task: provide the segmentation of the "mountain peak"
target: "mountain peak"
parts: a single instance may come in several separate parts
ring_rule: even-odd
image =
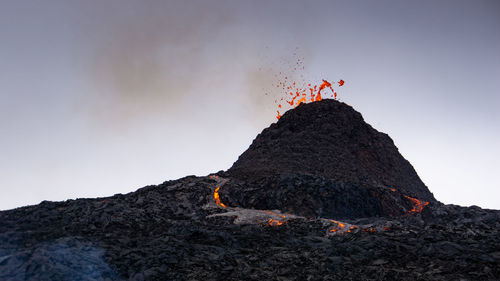
[[[432,194],[420,179],[412,166],[399,152],[391,138],[386,134],[377,131],[364,121],[362,115],[347,104],[334,100],[329,99],[301,105],[285,113],[278,121],[262,131],[228,171],[232,177],[243,179],[279,175],[293,176],[298,175],[318,176],[344,183],[354,183],[372,187],[382,187],[399,190],[403,194],[414,196],[427,201],[435,201]]]

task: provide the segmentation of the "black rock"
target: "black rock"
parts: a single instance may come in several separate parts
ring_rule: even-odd
[[[312,175],[325,177],[340,182],[395,188],[406,194],[414,196],[430,202],[435,200],[432,194],[420,179],[409,162],[401,156],[389,135],[377,131],[364,121],[360,113],[344,103],[329,99],[317,102],[306,104],[302,104],[294,110],[288,111],[275,123],[258,135],[248,150],[244,152],[228,171],[229,175],[236,178],[251,178],[275,175]]]
[[[202,177],[191,176],[154,186],[148,186],[128,194],[119,194],[105,198],[68,200],[64,202],[49,202],[0,212],[0,280],[500,280],[500,211],[445,205],[438,202],[420,180],[411,166],[398,152],[391,139],[363,122],[361,115],[345,104],[334,101],[323,101],[300,106],[284,115],[278,123],[263,131],[229,171]]]

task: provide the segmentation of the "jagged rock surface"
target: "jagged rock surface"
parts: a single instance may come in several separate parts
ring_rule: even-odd
[[[352,159],[339,170],[355,163],[361,165],[359,177],[354,172],[338,179],[332,169],[318,170],[300,166],[290,159],[282,173],[276,170],[259,170],[249,159],[268,166],[258,151],[256,159],[244,154],[229,172],[219,172],[216,177],[188,177],[154,186],[148,186],[131,193],[103,198],[70,200],[63,202],[43,202],[38,205],[0,212],[0,280],[321,280],[500,280],[500,211],[444,205],[436,201],[420,181],[409,164],[398,154],[389,138],[358,122],[356,126],[342,123],[351,129],[342,132],[352,136],[340,143],[352,146],[347,151],[363,149],[382,165],[401,165],[383,175],[384,171],[370,168],[373,163],[360,156],[351,155]],[[284,114],[283,119],[262,135],[275,134],[276,127],[291,138],[302,129],[286,130],[288,121],[306,117],[293,112],[310,110],[311,106],[300,106],[297,110]],[[412,205],[405,197],[406,193],[432,201],[421,212],[406,214]],[[339,106],[359,121],[360,115],[338,103],[327,102],[316,105],[335,108]],[[214,195],[218,186],[221,201],[228,207],[217,205]],[[258,143],[267,145],[267,141],[256,140],[250,149],[259,150]],[[314,160],[307,150],[295,155]],[[379,141],[384,148],[377,152],[371,150]],[[404,189],[393,191],[393,183],[400,183]],[[282,218],[282,222],[273,225],[268,219]],[[370,141],[362,145],[350,143],[361,139]],[[250,169],[247,176],[243,175],[244,169]],[[376,153],[390,153],[384,156]]]
[[[330,179],[306,175],[294,176],[271,176],[251,181],[238,181],[230,182],[222,187],[223,199],[228,205],[265,210],[272,210],[276,209],[282,212],[300,215],[307,217],[319,217],[335,219],[348,219],[381,216],[385,215],[377,197],[365,187],[350,183],[337,182]]]
[[[319,219],[295,219],[279,226],[264,224],[233,224],[233,217],[212,217],[208,215],[225,213],[225,209],[214,206],[212,195],[215,182],[207,177],[190,177],[140,189],[133,193],[105,198],[71,200],[64,202],[44,202],[39,205],[0,212],[0,280],[461,280],[498,280],[500,276],[500,211],[437,204],[416,215],[397,218],[374,218],[350,220],[352,224],[381,223],[389,228],[383,231],[367,232],[362,231],[326,236],[328,229]]]
[[[248,150],[244,152],[228,171],[229,175],[235,178],[244,179],[277,175],[311,175],[320,176],[340,182],[361,184],[366,186],[395,188],[408,195],[415,196],[426,201],[435,201],[432,194],[420,179],[409,162],[401,156],[393,141],[388,135],[377,131],[364,121],[362,115],[346,104],[333,100],[323,100],[315,103],[302,104],[294,110],[290,110],[283,115],[278,122],[263,130],[252,143]]]

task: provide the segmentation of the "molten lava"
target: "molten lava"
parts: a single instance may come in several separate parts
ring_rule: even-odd
[[[321,100],[321,90],[322,90],[327,87],[331,89],[332,93],[336,93],[335,92],[332,87],[331,84],[332,83],[327,82],[329,81],[323,80],[323,82],[320,86],[316,97],[318,102],[318,100]]]
[[[228,207],[226,205],[221,202],[220,197],[218,192],[221,186],[218,186],[215,190],[213,195],[216,202],[216,205],[226,208],[224,207]]]
[[[289,99],[280,99],[280,103],[283,100],[290,106],[290,109],[294,108],[302,103],[312,102],[316,101],[320,101],[323,99],[322,92],[325,88],[329,88],[331,90],[331,94],[330,98],[337,99],[337,94],[334,90],[331,83],[326,80],[322,80],[323,82],[319,85],[315,85],[309,84],[302,86],[297,86],[297,82],[293,82],[291,85],[287,85],[286,82],[281,82],[277,85],[278,89],[280,87],[286,91],[286,95]],[[282,115],[281,115],[279,109],[275,118],[280,119]],[[340,87],[344,85],[344,81],[340,80],[338,83]],[[283,104],[279,103],[277,108],[282,109],[282,105]],[[278,100],[275,100],[275,103],[278,103]],[[285,77],[285,81],[289,78]]]
[[[330,232],[335,232],[341,230],[343,230],[345,226],[345,224],[338,221],[333,220],[329,220],[334,223],[339,227],[341,228],[339,229],[334,228],[330,229]]]
[[[271,226],[275,226],[284,225],[282,224],[286,223],[286,221],[271,219],[269,219],[268,222],[269,225]]]
[[[275,74],[277,81],[275,87],[283,91],[284,96],[274,101],[278,106],[276,118],[280,120],[282,113],[290,109],[292,109],[303,103],[319,101],[325,98],[330,98],[337,99],[337,93],[333,88],[336,84],[339,87],[343,86],[346,82],[342,79],[335,83],[331,83],[326,80],[321,80],[323,81],[317,84],[306,82],[304,70],[305,72],[304,57],[299,57],[297,53],[292,53],[296,60],[293,64],[288,64],[288,68],[291,66],[290,71],[280,71],[279,74]],[[332,91],[328,91],[328,95],[323,89],[328,88]],[[267,96],[270,93],[266,93]]]
[[[422,212],[425,206],[429,204],[429,202],[423,201],[417,200],[419,199],[414,198],[404,195],[404,197],[408,199],[412,202],[413,206],[412,210],[408,211],[408,214],[414,214]]]

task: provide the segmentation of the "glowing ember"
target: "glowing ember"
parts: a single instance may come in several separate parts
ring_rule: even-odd
[[[280,103],[283,100],[290,106],[290,109],[294,108],[302,103],[312,102],[316,101],[320,101],[323,99],[322,92],[325,88],[329,88],[331,91],[331,96],[326,96],[330,98],[337,99],[337,94],[334,90],[331,83],[326,80],[322,80],[322,83],[319,85],[315,85],[309,84],[301,86],[297,86],[297,82],[293,82],[290,86],[285,83],[281,82],[276,86],[281,88],[286,91],[286,95],[289,99],[280,99]],[[280,119],[282,115],[281,115],[279,109],[275,118]],[[340,87],[345,83],[342,79],[338,83]],[[282,109],[283,105],[279,103],[277,108]],[[278,103],[278,100],[275,100],[275,103]],[[287,77],[284,78],[287,80]]]
[[[268,224],[272,226],[276,226],[283,225],[285,222],[286,224],[286,221],[271,219],[269,219],[268,222]]]
[[[220,197],[218,192],[221,186],[218,186],[215,190],[213,195],[217,205],[226,208],[224,207],[228,207],[226,205],[221,202]]]
[[[332,222],[336,224],[340,229],[333,228],[329,230],[331,231],[329,232],[334,232],[344,229],[345,225],[345,224],[338,221],[333,220],[329,220]]]
[[[403,196],[411,201],[412,201],[413,206],[412,210],[408,211],[408,214],[414,214],[422,212],[425,206],[429,204],[429,202],[423,201],[417,200],[419,199],[413,198],[405,195]]]
[[[322,99],[321,96],[321,90],[325,89],[327,87],[331,89],[332,93],[335,93],[331,85],[332,84],[325,80],[323,80],[323,82],[320,86],[316,97],[316,101],[318,101]]]
[[[351,225],[347,232],[351,232],[352,230],[357,229],[357,226],[352,225],[352,227]]]
[[[295,66],[288,76],[281,72],[277,75],[278,83],[274,86],[284,91],[284,96],[275,102],[278,106],[276,118],[280,119],[282,115],[282,112],[292,109],[301,104],[310,102],[319,101],[325,98],[330,98],[337,99],[337,92],[333,90],[333,85],[326,80],[322,80],[321,84],[305,83],[304,75],[297,72],[305,69],[303,62],[304,58],[298,58]],[[344,79],[337,82],[339,87],[343,86],[345,83]],[[302,81],[291,81],[292,77],[296,77]],[[323,89],[328,88],[332,91],[327,93]],[[284,108],[285,106],[289,108]]]

